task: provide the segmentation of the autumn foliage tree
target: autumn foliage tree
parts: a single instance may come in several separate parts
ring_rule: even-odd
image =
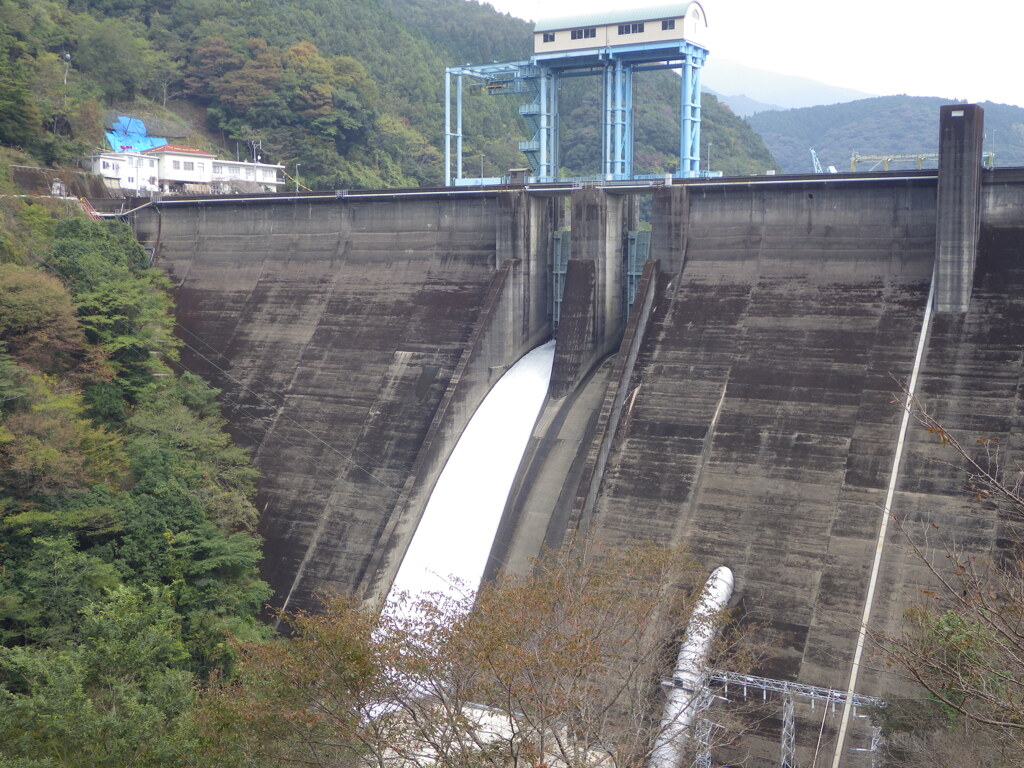
[[[463,768],[551,765],[641,765],[661,727],[663,697],[659,683],[671,673],[678,640],[707,576],[689,556],[677,549],[647,544],[628,547],[589,546],[553,554],[539,561],[530,576],[504,578],[458,600],[441,595],[391,601],[380,616],[350,597],[334,595],[325,600],[322,613],[285,615],[291,636],[270,644],[245,644],[237,678],[225,681],[206,696],[196,718],[205,740],[202,756],[214,754],[219,765],[285,765],[296,761],[311,765],[448,766]],[[751,660],[734,645],[735,635],[727,630],[716,647],[717,663],[743,669]]]
[[[78,322],[73,302],[60,280],[39,270],[13,264],[0,264],[0,339],[11,354],[41,370],[52,372],[64,372],[84,362],[89,355],[84,333]]]
[[[278,158],[301,160],[307,179],[322,178],[321,184],[327,185],[332,174],[337,177],[334,186],[355,186],[359,179],[339,176],[340,169],[347,169],[350,174],[373,172],[379,185],[386,177],[390,184],[407,183],[396,169],[391,175],[366,148],[368,136],[387,133],[387,126],[378,125],[380,109],[378,88],[358,60],[347,56],[324,56],[312,42],[302,41],[286,47],[272,45],[262,38],[251,38],[243,42],[210,35],[196,47],[185,75],[186,92],[208,104],[210,120],[231,137],[243,141],[260,140],[264,151]]]

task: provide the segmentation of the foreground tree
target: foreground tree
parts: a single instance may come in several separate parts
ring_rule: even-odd
[[[1009,460],[999,440],[982,437],[968,445],[945,428],[921,403],[911,398],[910,405],[916,421],[952,453],[951,468],[964,477],[967,492],[1002,520],[1007,536],[999,552],[986,558],[966,553],[951,542],[941,542],[944,532],[932,523],[922,536],[903,525],[907,543],[930,571],[937,588],[922,595],[922,602],[907,611],[902,632],[874,637],[893,667],[925,690],[924,700],[892,701],[885,718],[894,754],[905,765],[974,766],[1024,766],[1024,549],[1019,535],[1024,531],[1024,468]]]
[[[261,544],[253,532],[257,512],[251,502],[256,474],[245,452],[232,445],[223,428],[215,391],[191,374],[174,375],[169,365],[177,357],[166,281],[148,266],[146,255],[127,226],[67,217],[65,205],[8,198],[0,208],[0,747],[1,768],[74,768],[81,766],[177,768],[187,748],[186,714],[209,673],[231,669],[234,638],[260,639],[270,634],[256,616],[269,591],[257,574]]]
[[[121,586],[79,611],[79,638],[60,647],[36,645],[0,649],[0,729],[0,765],[24,768],[84,768],[91,766],[162,768],[179,765],[176,757],[186,735],[179,730],[180,713],[191,706],[194,680],[187,670],[188,655],[167,590],[153,589],[137,590]]]
[[[643,545],[625,548],[588,547],[555,554],[537,563],[531,576],[506,578],[460,600],[437,595],[391,603],[380,617],[346,596],[326,599],[323,613],[286,615],[293,636],[273,643],[242,646],[238,677],[217,687],[205,697],[195,720],[205,742],[202,758],[223,765],[283,765],[298,761],[309,765],[444,766],[460,767],[640,765],[662,726],[661,680],[670,675],[679,637],[707,576],[690,557],[676,549]],[[714,663],[733,668],[747,667],[750,658],[736,645],[737,633],[727,626],[716,647]]]

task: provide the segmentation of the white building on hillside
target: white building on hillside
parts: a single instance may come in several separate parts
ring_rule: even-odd
[[[244,193],[273,192],[284,187],[285,181],[279,177],[284,166],[264,163],[218,160],[214,154],[186,146],[168,144],[139,152],[127,151],[101,153],[88,158],[89,170],[103,177],[111,191],[144,195],[160,192],[164,194],[179,194]]]
[[[159,191],[157,163],[156,158],[148,158],[140,152],[105,152],[88,158],[88,168],[92,173],[102,176],[108,188],[115,192],[130,192],[143,195]]]
[[[158,165],[158,177],[161,191],[166,194],[177,192],[184,194],[205,194],[212,193],[212,166],[215,154],[180,145],[168,144],[143,151],[147,158],[156,158]]]
[[[284,186],[285,182],[279,178],[279,171],[283,171],[285,166],[251,162],[214,160],[212,166],[213,182],[221,191],[228,192],[228,187],[237,188],[241,191],[247,191],[241,186],[255,184],[262,188],[260,191],[276,191]]]

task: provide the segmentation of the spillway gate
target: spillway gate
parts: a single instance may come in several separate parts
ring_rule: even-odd
[[[651,230],[632,230],[624,233],[623,252],[621,276],[624,289],[622,295],[622,320],[627,318],[635,300],[644,265],[650,256]],[[568,263],[571,257],[572,236],[571,229],[560,229],[551,235],[551,246],[550,307],[549,312],[553,330],[557,331],[561,317]]]

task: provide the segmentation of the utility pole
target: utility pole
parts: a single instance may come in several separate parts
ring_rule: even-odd
[[[300,184],[299,181],[299,171],[300,163],[297,162],[295,165],[295,190],[296,194],[298,193]]]
[[[63,83],[62,109],[66,111],[68,95],[67,84],[71,58],[70,53],[64,52],[62,56],[65,64]],[[53,121],[54,134],[56,134],[56,120]]]

